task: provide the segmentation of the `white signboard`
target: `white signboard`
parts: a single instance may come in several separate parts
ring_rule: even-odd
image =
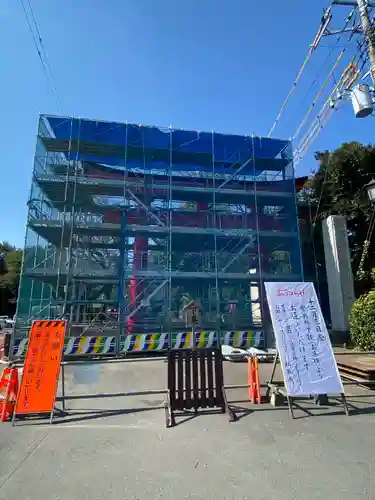
[[[302,396],[344,392],[330,340],[314,287],[313,283],[294,282],[266,282],[265,288],[278,350],[287,392],[291,396]]]

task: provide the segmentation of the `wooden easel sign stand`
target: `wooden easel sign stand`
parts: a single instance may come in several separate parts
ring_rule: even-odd
[[[277,351],[267,393],[267,396],[271,390],[286,396],[291,417],[294,418],[292,403],[294,398],[314,397],[318,400],[329,394],[336,394],[341,396],[346,414],[349,415],[348,408],[341,379],[339,373],[328,333],[314,287],[313,283],[307,282],[266,282],[265,287],[276,343]],[[275,385],[273,380],[278,360],[280,360],[285,386],[285,391]]]

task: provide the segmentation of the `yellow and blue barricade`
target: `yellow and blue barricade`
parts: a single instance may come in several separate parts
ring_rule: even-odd
[[[149,352],[161,352],[166,351],[170,348],[175,349],[182,349],[191,347],[193,345],[192,338],[193,333],[188,331],[172,333],[171,338],[171,344],[169,347],[169,333],[161,333],[133,334],[120,337],[120,354],[128,353]],[[65,339],[64,356],[89,356],[112,355],[116,355],[116,336],[85,336],[83,337],[68,337]],[[220,344],[243,348],[256,347],[264,347],[264,333],[260,331],[228,331],[220,333]],[[207,348],[217,346],[219,336],[217,331],[196,331],[194,345],[198,348]],[[13,347],[13,356],[16,358],[24,357],[27,351],[28,341],[27,337],[20,339],[15,339]]]

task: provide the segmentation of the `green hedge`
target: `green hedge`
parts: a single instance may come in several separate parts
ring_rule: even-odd
[[[349,315],[350,335],[352,342],[361,349],[366,351],[375,350],[375,290],[371,290],[371,291],[363,295],[354,302]]]

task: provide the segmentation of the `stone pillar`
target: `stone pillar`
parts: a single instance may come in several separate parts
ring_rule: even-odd
[[[331,318],[332,330],[339,332],[346,332],[349,330],[348,317],[351,305],[355,299],[353,278],[350,257],[346,221],[345,216],[330,216],[322,222],[323,236],[326,270],[328,286]]]

